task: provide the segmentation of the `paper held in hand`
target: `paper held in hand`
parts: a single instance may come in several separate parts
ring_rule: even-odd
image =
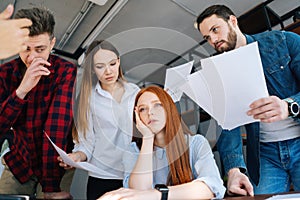
[[[68,154],[56,145],[53,142],[50,138],[44,130],[44,132],[45,134],[48,139],[60,156],[64,162],[65,163],[70,166],[81,169],[97,174],[104,174],[107,172],[103,172],[103,170],[90,163],[86,162],[74,162],[68,155]]]
[[[181,86],[181,90],[187,95],[216,120],[222,128],[230,130],[239,126],[257,121],[251,116],[249,116],[245,113],[251,108],[249,107],[252,102],[261,98],[269,96],[267,88],[257,42],[250,44],[228,52],[201,60],[202,69],[192,74],[187,77],[187,82]]]
[[[180,87],[183,84],[187,81],[187,77],[190,73],[192,69],[194,62],[195,61],[191,61],[189,62],[176,67],[168,68],[166,71],[166,76],[164,88],[172,98],[174,102],[176,102],[180,101],[181,95],[182,97],[183,92]]]

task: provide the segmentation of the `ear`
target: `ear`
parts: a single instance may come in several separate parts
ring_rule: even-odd
[[[236,17],[237,16],[231,15],[230,16],[229,20],[230,22],[233,26],[234,27],[236,28],[238,25],[238,21]]]
[[[54,38],[50,41],[50,45],[51,49],[52,50],[56,42],[56,37],[52,37]]]

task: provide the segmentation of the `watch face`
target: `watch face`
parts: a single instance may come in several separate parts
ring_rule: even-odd
[[[291,106],[291,111],[294,116],[297,116],[299,113],[299,105],[296,103],[292,103]]]

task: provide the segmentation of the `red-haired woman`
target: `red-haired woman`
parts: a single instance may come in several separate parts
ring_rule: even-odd
[[[143,89],[137,94],[135,102],[135,119],[137,131],[133,136],[133,141],[130,148],[131,154],[124,154],[123,163],[126,171],[123,183],[124,187],[128,187],[133,189],[123,188],[106,194],[101,199],[109,198],[110,199],[149,199],[153,200],[158,199],[200,199],[223,198],[225,189],[216,164],[210,147],[206,139],[200,135],[193,135],[182,122],[175,105],[169,95],[162,88],[155,86],[150,86]]]

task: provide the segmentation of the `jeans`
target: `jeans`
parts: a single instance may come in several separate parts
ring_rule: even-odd
[[[261,194],[274,193],[285,192],[289,191],[292,184],[295,191],[300,191],[300,137],[284,141],[276,142],[260,143],[260,160],[261,164],[260,171],[260,178],[258,186],[253,185],[255,194]]]

